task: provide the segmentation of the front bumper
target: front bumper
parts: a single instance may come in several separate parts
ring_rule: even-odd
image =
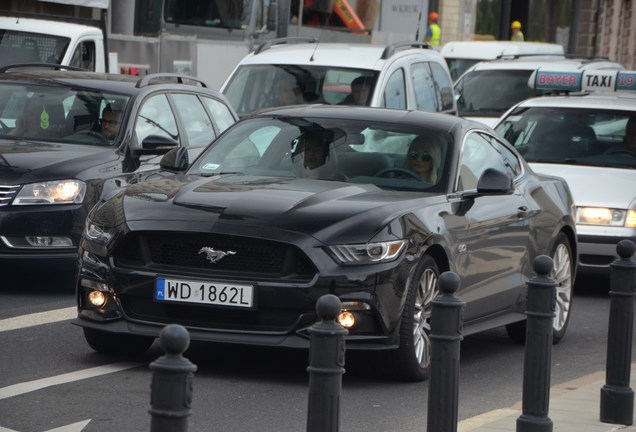
[[[579,256],[579,271],[585,273],[609,274],[611,262],[619,258],[615,248],[619,242],[625,239],[630,240],[636,243],[636,229],[630,228],[614,228],[594,227],[577,225]]]

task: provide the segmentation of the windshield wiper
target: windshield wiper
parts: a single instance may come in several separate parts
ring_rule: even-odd
[[[233,171],[235,172],[224,172],[206,173],[202,173],[198,174],[201,175],[203,177],[222,176],[227,175],[245,175],[244,173],[237,171]]]

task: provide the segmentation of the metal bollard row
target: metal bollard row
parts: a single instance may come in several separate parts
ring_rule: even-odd
[[[600,409],[600,422],[628,425],[633,425],[634,393],[630,386],[631,360],[634,311],[634,301],[636,286],[636,263],[631,259],[636,251],[636,245],[631,240],[621,240],[616,247],[619,258],[610,265],[610,307],[606,367],[606,384],[601,388]]]

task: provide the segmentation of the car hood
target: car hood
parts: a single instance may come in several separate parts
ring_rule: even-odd
[[[564,178],[570,187],[576,206],[592,206],[622,209],[627,209],[636,197],[636,174],[633,169],[624,169],[554,164],[530,163],[534,171]]]
[[[323,239],[336,235],[346,241],[347,233],[354,225],[357,233],[374,234],[381,228],[411,210],[446,198],[441,196],[416,192],[385,191],[373,185],[354,184],[339,182],[301,179],[239,176],[199,179],[192,182],[178,178],[144,182],[128,187],[123,193],[125,197],[109,202],[124,206],[123,213],[111,208],[103,214],[124,214],[127,223],[134,225],[133,221],[143,221],[145,225],[150,221],[184,221],[211,229],[218,229],[222,226],[235,226],[232,230],[236,232],[236,223],[241,227],[263,227],[306,234]]]
[[[79,173],[86,169],[107,161],[117,159],[116,150],[112,147],[100,147],[84,145],[6,140],[0,140],[0,181],[4,184],[20,184],[51,179],[78,178]]]

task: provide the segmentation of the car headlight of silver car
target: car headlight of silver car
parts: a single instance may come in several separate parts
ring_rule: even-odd
[[[334,245],[326,247],[326,249],[330,255],[336,262],[347,265],[359,265],[389,262],[395,260],[406,245],[407,240],[396,240],[394,241],[376,242],[363,244],[341,245]]]
[[[113,237],[113,232],[106,228],[93,222],[89,219],[87,219],[85,226],[84,234],[85,238],[92,242],[97,243],[101,245],[107,245]]]
[[[636,227],[636,210],[628,210],[607,208],[595,207],[577,207],[576,219],[577,224],[586,225],[592,225],[626,227]]]
[[[86,186],[84,182],[76,179],[69,179],[67,180],[58,180],[35,183],[24,185],[18,193],[13,201],[13,205],[36,205],[59,204],[73,204],[82,203],[86,192]]]

